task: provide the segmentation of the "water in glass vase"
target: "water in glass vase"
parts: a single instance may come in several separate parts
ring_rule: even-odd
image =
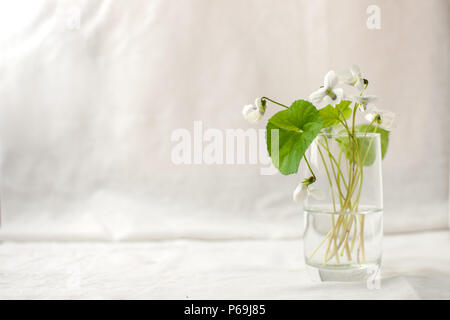
[[[381,262],[383,226],[383,203],[381,165],[382,156],[380,140],[380,134],[367,132],[351,134],[319,135],[311,145],[311,163],[317,173],[314,187],[324,191],[323,198],[308,197],[304,204],[305,220],[304,248],[305,262],[322,281],[358,281],[366,279],[372,274],[377,273]]]
[[[383,227],[383,211],[375,208],[362,208],[356,213],[336,213],[315,208],[310,208],[305,211],[304,255],[306,264],[316,271],[319,281],[355,281],[367,279],[372,274],[377,273],[381,263]]]

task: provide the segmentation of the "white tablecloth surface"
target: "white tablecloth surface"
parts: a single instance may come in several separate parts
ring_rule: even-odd
[[[315,282],[310,279],[303,260],[301,240],[257,240],[211,241],[182,240],[143,242],[119,242],[115,243],[97,242],[22,242],[6,242],[0,245],[0,298],[5,299],[225,299],[450,299],[450,233],[446,231],[434,232],[385,236],[384,241],[383,271],[380,289],[368,289],[366,283],[355,283]]]

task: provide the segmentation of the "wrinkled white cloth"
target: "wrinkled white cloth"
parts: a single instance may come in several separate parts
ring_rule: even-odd
[[[300,240],[272,240],[207,241],[181,240],[155,242],[109,243],[94,242],[64,243],[3,243],[0,247],[0,299],[247,299],[450,299],[450,233],[446,231],[388,236],[384,240],[383,267],[380,289],[369,289],[365,283],[312,282],[303,263],[302,244]]]
[[[369,93],[381,96],[379,107],[397,112],[397,126],[391,135],[389,150],[383,163],[385,231],[389,233],[448,228],[449,126],[448,56],[449,38],[448,1],[377,0],[381,13],[381,30],[367,29],[367,3],[357,0],[283,0],[214,1],[206,0],[172,1],[40,0],[0,1],[0,166],[1,206],[0,253],[0,298],[18,298],[193,298],[407,298],[449,298],[449,247],[448,232],[410,234],[385,237],[383,282],[381,290],[368,290],[362,285],[309,282],[301,257],[302,209],[290,199],[300,176],[261,176],[263,164],[229,165],[175,165],[171,159],[173,130],[185,128],[193,135],[193,121],[202,121],[204,129],[251,128],[241,115],[242,107],[264,94],[287,104],[318,89],[327,70],[358,64],[370,82]],[[264,119],[271,116],[277,109],[269,105]]]

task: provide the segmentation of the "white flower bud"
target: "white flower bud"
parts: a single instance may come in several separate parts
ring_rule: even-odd
[[[294,191],[293,196],[293,200],[297,203],[303,204],[305,200],[306,200],[308,196],[310,196],[317,200],[322,200],[326,197],[325,196],[322,190],[313,187],[306,182],[303,182],[298,185]]]
[[[265,112],[266,108],[266,101],[261,99],[262,98],[257,98],[255,101],[255,105],[245,105],[242,112],[245,119],[251,123],[256,123],[261,119]]]
[[[293,196],[293,200],[297,203],[298,203],[302,204],[306,199],[308,195],[308,187],[304,184],[302,183],[298,185],[294,191]]]

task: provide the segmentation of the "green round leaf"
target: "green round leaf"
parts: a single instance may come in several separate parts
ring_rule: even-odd
[[[319,112],[313,104],[304,100],[297,100],[287,109],[279,112],[270,118],[266,127],[266,139],[268,151],[273,163],[279,170],[282,174],[287,175],[297,173],[300,162],[305,152],[314,139],[319,134],[323,124]],[[278,143],[278,147],[274,143]]]

